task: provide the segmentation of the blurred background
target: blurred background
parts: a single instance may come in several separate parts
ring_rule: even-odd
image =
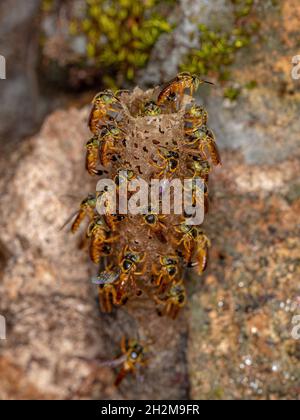
[[[119,399],[300,399],[300,341],[292,335],[294,317],[300,314],[300,227],[299,223],[300,201],[299,161],[300,129],[300,80],[292,58],[300,54],[300,3],[296,0],[118,0],[0,0],[0,55],[6,59],[6,79],[0,80],[0,314],[6,318],[7,338],[0,341],[0,399],[74,399],[72,398]],[[84,145],[89,137],[87,127],[88,105],[96,92],[108,88],[152,87],[172,79],[179,71],[190,71],[214,82],[217,86],[200,88],[198,100],[209,110],[209,126],[214,130],[223,158],[223,166],[215,170],[210,184],[211,210],[204,226],[213,243],[209,267],[204,277],[190,279],[188,305],[176,322],[158,318],[151,306],[137,304],[108,315],[99,315],[94,291],[88,280],[92,272],[87,256],[72,237],[58,229],[96,183],[84,171]],[[151,360],[142,385],[129,376],[118,390],[113,387],[114,371],[109,368],[97,368],[88,361],[97,358],[112,359],[118,354],[121,335],[134,336],[138,333],[152,338]]]

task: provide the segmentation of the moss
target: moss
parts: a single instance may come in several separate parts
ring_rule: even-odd
[[[253,36],[259,30],[259,23],[255,16],[255,4],[253,0],[231,0],[233,11],[233,19],[234,23],[231,30],[225,30],[221,27],[212,30],[207,26],[203,24],[199,25],[199,42],[201,49],[196,49],[192,50],[185,60],[181,67],[181,71],[187,71],[215,77],[220,81],[227,81],[231,76],[230,67],[235,61],[238,52],[250,44]],[[231,99],[236,99],[241,90],[228,87],[225,96]]]
[[[75,36],[80,34],[85,36],[87,45],[86,52],[86,58],[89,64],[101,69],[101,73],[106,74],[105,80],[106,84],[112,87],[123,84],[124,80],[131,81],[135,78],[137,71],[145,66],[150,56],[152,48],[161,34],[171,31],[172,27],[163,16],[158,13],[159,0],[148,0],[144,1],[134,0],[87,0],[84,20],[72,20],[70,27],[71,34]],[[117,84],[115,82],[117,75]]]
[[[230,100],[231,101],[236,101],[239,96],[241,92],[241,88],[229,87],[225,89],[224,93],[224,97]]]

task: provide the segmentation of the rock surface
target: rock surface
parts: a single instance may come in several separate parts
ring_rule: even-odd
[[[0,241],[1,247],[0,312],[7,320],[7,341],[0,341],[1,351],[0,367],[6,380],[0,383],[0,398],[48,398],[92,398],[165,399],[187,398],[188,392],[187,366],[185,360],[187,327],[184,312],[176,322],[158,317],[152,304],[141,300],[110,315],[100,315],[95,297],[95,291],[89,279],[95,270],[89,262],[87,251],[78,248],[81,237],[75,238],[66,232],[59,229],[89,191],[95,191],[95,182],[84,172],[84,145],[89,134],[86,129],[87,109],[66,111],[58,111],[49,117],[39,135],[25,142],[11,158],[11,172],[1,179],[1,192]],[[111,368],[95,366],[94,359],[111,360],[120,354],[120,340],[124,334],[150,341],[151,361],[142,384],[129,377],[118,390],[113,387],[114,374]]]
[[[6,58],[6,80],[0,80],[0,98],[1,102],[0,123],[0,142],[6,142],[17,139],[25,135],[32,134],[37,125],[40,121],[43,114],[44,106],[41,102],[39,94],[36,67],[37,63],[39,42],[38,37],[38,23],[37,18],[40,10],[41,0],[29,0],[25,2],[22,0],[7,0],[0,3],[0,54]]]
[[[255,79],[259,87],[250,91],[244,88],[236,103],[225,102],[218,88],[211,92],[211,96],[201,98],[209,110],[209,124],[215,129],[222,152],[224,165],[214,173],[210,187],[212,196],[211,212],[204,225],[213,243],[208,272],[200,279],[190,279],[188,307],[176,322],[156,317],[152,308],[142,304],[119,310],[111,315],[100,315],[89,279],[93,271],[86,252],[77,248],[80,240],[58,230],[85,194],[94,189],[94,182],[83,171],[84,143],[88,135],[85,129],[86,110],[58,111],[49,117],[40,134],[28,141],[1,165],[0,254],[0,313],[7,319],[7,341],[0,341],[0,398],[186,398],[231,399],[236,398],[267,399],[300,399],[300,341],[292,337],[293,317],[300,314],[300,242],[299,124],[300,98],[300,82],[291,80],[291,58],[297,54],[298,25],[300,10],[297,0],[284,0],[281,5],[283,18],[271,16],[264,23],[266,42],[245,53],[235,65],[232,76],[241,86]],[[112,385],[115,373],[108,367],[100,367],[83,359],[111,359],[119,353],[119,342],[124,332],[128,335],[157,338],[148,346],[153,353],[142,384],[129,377],[118,391]]]

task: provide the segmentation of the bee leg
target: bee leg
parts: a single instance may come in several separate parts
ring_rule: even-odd
[[[118,235],[111,237],[105,240],[105,243],[112,243],[118,240],[120,236]]]
[[[114,385],[117,387],[118,387],[123,380],[127,374],[128,373],[126,369],[123,366],[120,371],[115,381]]]
[[[99,301],[99,305],[101,312],[106,312],[106,308],[105,301],[103,294],[103,292],[99,287],[98,297]]]
[[[125,334],[123,337],[122,335],[121,344],[121,350],[123,354],[126,354],[127,352],[127,340]]]

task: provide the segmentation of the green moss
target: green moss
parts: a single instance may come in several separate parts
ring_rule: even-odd
[[[230,100],[231,101],[236,101],[239,96],[241,92],[241,89],[239,88],[229,87],[224,90],[224,97]]]
[[[212,30],[204,24],[199,25],[199,45],[201,45],[201,49],[194,49],[189,53],[181,67],[181,70],[215,77],[220,81],[227,81],[231,76],[230,67],[235,61],[238,52],[250,44],[253,36],[259,28],[258,21],[255,17],[254,0],[231,0],[233,7],[233,18],[234,24],[231,30],[224,30],[222,27]],[[230,99],[235,100],[240,92],[240,89],[228,88],[224,95]]]
[[[87,0],[86,4],[85,17],[82,21],[77,20],[73,20],[70,25],[70,33],[73,35],[84,35],[87,43],[86,55],[89,65],[98,67],[102,74],[106,74],[106,83],[110,86],[114,85],[117,76],[117,84],[121,86],[124,80],[131,81],[135,78],[138,69],[143,68],[149,59],[152,48],[161,34],[172,31],[172,27],[163,16],[160,15],[157,8],[160,2],[157,0],[147,0],[143,1],[137,0]],[[111,76],[107,76],[108,71]]]

